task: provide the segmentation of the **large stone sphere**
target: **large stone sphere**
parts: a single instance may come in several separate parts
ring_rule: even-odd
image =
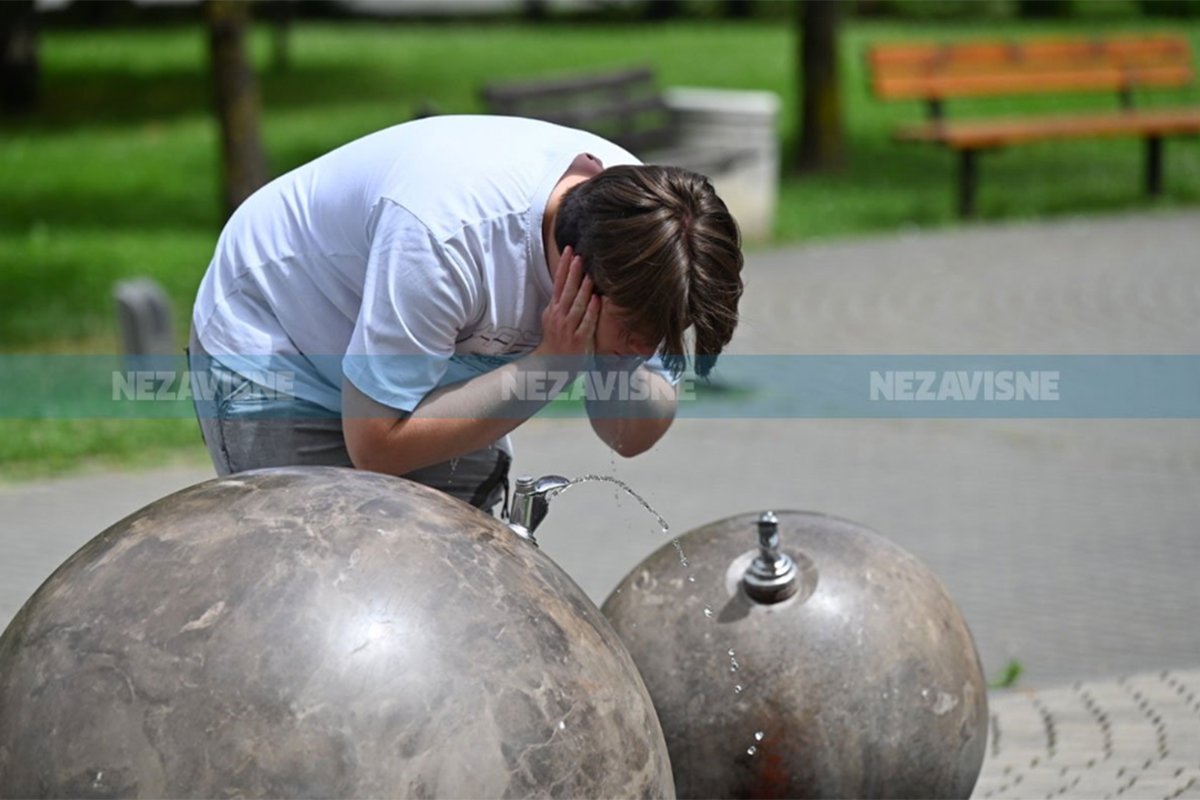
[[[491,517],[441,493],[402,479],[338,468],[258,470],[202,483],[157,501],[102,532],[63,564],[28,601],[0,638],[0,796],[281,797],[673,797],[674,792],[661,730],[632,660],[597,608],[549,558]]]
[[[741,580],[759,552],[756,513],[737,516],[696,529],[651,555],[625,578],[602,606],[637,663],[657,709],[670,753],[679,798],[816,797],[969,797],[982,766],[987,732],[986,688],[974,642],[958,610],[937,578],[910,554],[860,525],[820,514],[790,511],[777,514],[780,547],[796,563],[795,594],[775,603],[753,601]]]

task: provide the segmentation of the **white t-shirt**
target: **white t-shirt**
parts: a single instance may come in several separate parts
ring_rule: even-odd
[[[358,139],[276,179],[248,198],[228,221],[199,290],[192,321],[200,344],[224,365],[247,376],[263,370],[264,356],[285,357],[294,373],[295,395],[339,413],[342,374],[366,395],[387,406],[409,412],[436,386],[457,382],[504,361],[486,356],[512,356],[531,351],[541,341],[541,315],[553,292],[542,236],[543,215],[551,191],[579,153],[591,153],[605,166],[641,163],[627,151],[593,134],[534,120],[488,116],[442,116],[406,123]]]

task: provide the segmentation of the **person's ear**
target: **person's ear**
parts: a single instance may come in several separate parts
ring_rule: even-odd
[[[589,153],[582,153],[577,155],[568,169],[568,172],[589,177],[596,175],[603,171],[604,167],[601,161],[596,157]]]

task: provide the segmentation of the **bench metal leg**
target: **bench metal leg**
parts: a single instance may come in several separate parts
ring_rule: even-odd
[[[975,215],[975,200],[978,178],[978,172],[977,161],[978,151],[973,149],[964,149],[959,152],[960,159],[958,197],[958,210],[960,218],[969,218]]]
[[[1145,173],[1147,195],[1153,197],[1161,196],[1163,188],[1163,141],[1161,136],[1151,136],[1146,138],[1146,150]]]

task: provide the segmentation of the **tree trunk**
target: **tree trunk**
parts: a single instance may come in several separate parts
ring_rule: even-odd
[[[0,1],[0,113],[25,113],[33,110],[37,102],[39,73],[37,22],[34,0],[10,0],[6,2]]]
[[[723,4],[723,17],[730,19],[751,19],[754,15],[755,9],[753,0],[725,0]]]
[[[796,11],[798,25],[798,77],[801,88],[799,148],[796,168],[802,172],[838,169],[844,164],[844,138],[838,62],[838,34],[842,0],[806,0],[797,4]]]
[[[541,23],[546,21],[549,15],[548,3],[547,0],[525,0],[522,4],[523,17],[524,21],[534,23]]]
[[[260,132],[260,104],[255,74],[247,54],[246,41],[249,24],[249,5],[241,0],[206,0],[205,11],[208,25],[211,66],[216,111],[221,135],[223,170],[223,195],[226,214],[230,214],[251,194],[268,181],[268,173]]]
[[[1066,0],[1018,0],[1017,4],[1018,14],[1021,18],[1037,19],[1046,18],[1064,18],[1069,16],[1071,12],[1071,3]]]
[[[647,20],[654,21],[663,21],[676,18],[683,10],[680,0],[647,0],[644,13]]]
[[[271,67],[274,72],[281,72],[288,70],[291,62],[290,51],[290,34],[295,13],[295,0],[272,0],[263,6],[267,13],[271,29],[272,51]]]

